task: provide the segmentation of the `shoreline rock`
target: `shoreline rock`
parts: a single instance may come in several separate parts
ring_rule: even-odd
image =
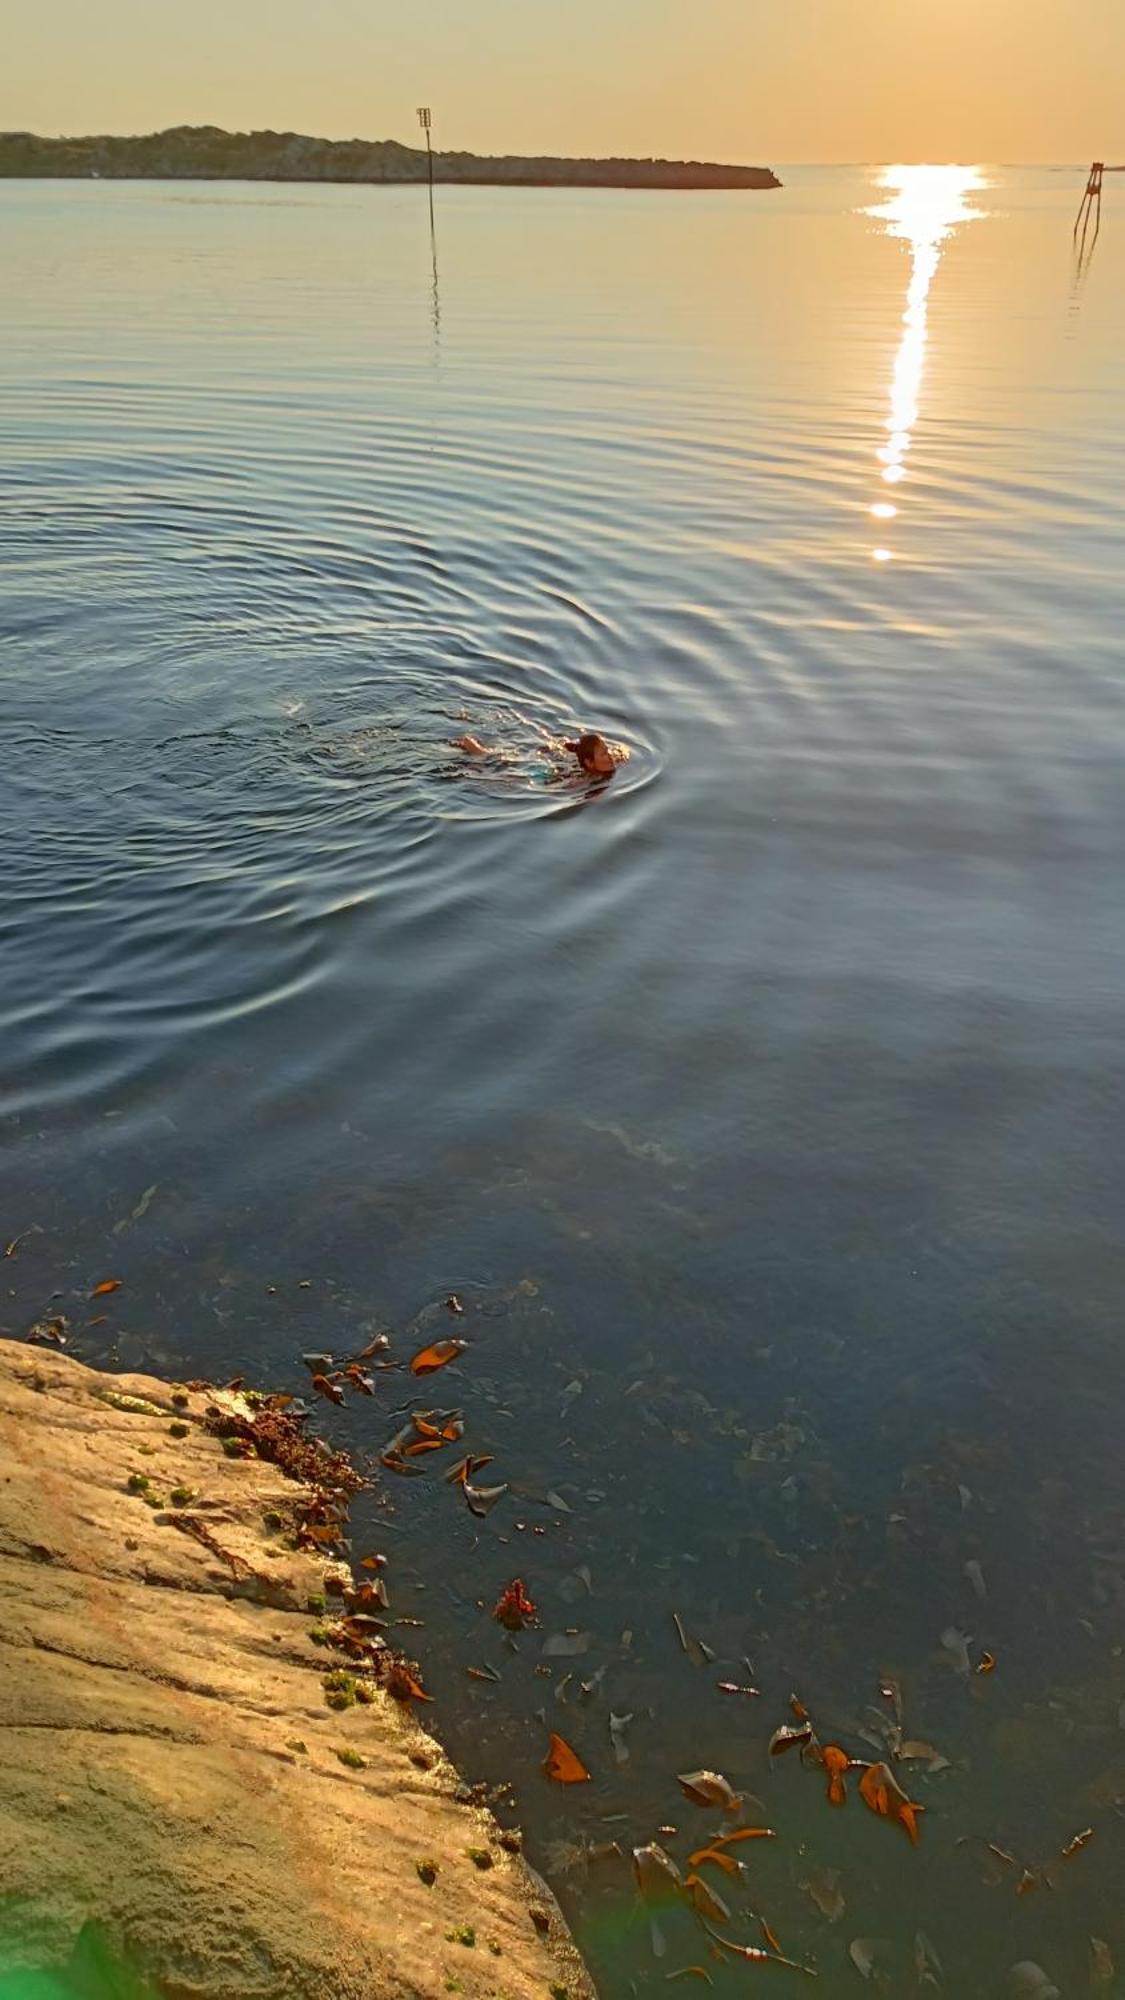
[[[458,1775],[411,1710],[376,1687],[364,1703],[329,1707],[323,1677],[342,1663],[311,1638],[342,1567],[284,1531],[311,1490],[260,1458],[228,1456],[205,1416],[208,1405],[246,1411],[230,1392],[180,1390],[147,1376],[103,1374],[50,1349],[0,1340],[0,1882],[0,1974],[65,1965],[76,1953],[116,1967],[117,1992],[219,2000],[427,2000],[454,1989],[474,2000],[593,2000],[593,1989],[552,1897],[484,1808],[457,1802]]]

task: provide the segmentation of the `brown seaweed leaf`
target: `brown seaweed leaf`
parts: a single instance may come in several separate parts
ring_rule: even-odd
[[[684,1794],[691,1802],[704,1807],[721,1807],[724,1811],[732,1813],[739,1810],[743,1802],[743,1795],[735,1792],[727,1779],[720,1774],[708,1769],[684,1774],[678,1774],[677,1780]]]
[[[814,1740],[813,1728],[809,1722],[795,1726],[785,1725],[775,1730],[769,1741],[769,1754],[774,1757],[796,1747],[810,1745]]]
[[[113,1293],[122,1287],[123,1281],[117,1278],[111,1278],[101,1281],[95,1285],[89,1296],[93,1298],[103,1297]]]
[[[839,1745],[825,1745],[821,1751],[820,1760],[828,1774],[827,1801],[834,1806],[843,1806],[846,1802],[846,1775],[850,1762],[847,1754]]]
[[[475,1486],[466,1477],[461,1483],[465,1499],[470,1512],[478,1518],[484,1518],[509,1490],[509,1486],[506,1482],[487,1488]]]
[[[731,1921],[731,1911],[723,1899],[701,1878],[693,1872],[685,1876],[684,1889],[698,1915],[713,1921],[726,1923]]]
[[[850,1943],[848,1948],[849,1956],[862,1977],[868,1980],[877,1975],[880,1961],[890,1949],[888,1940],[873,1938],[857,1938]]]
[[[418,1701],[431,1702],[433,1698],[425,1691],[416,1674],[405,1661],[398,1659],[391,1664],[386,1673],[384,1684],[388,1693],[398,1702]]]
[[[545,1775],[554,1782],[565,1784],[576,1784],[590,1781],[590,1773],[572,1747],[559,1734],[551,1733],[548,1752],[543,1764]]]
[[[1063,1847],[1060,1852],[1060,1859],[1066,1860],[1072,1858],[1082,1850],[1094,1837],[1094,1827],[1087,1827],[1074,1835]]]
[[[493,1454],[477,1455],[467,1454],[449,1469],[444,1476],[447,1483],[464,1485],[489,1464],[493,1462]]]
[[[418,1351],[410,1361],[410,1372],[415,1376],[424,1376],[435,1372],[457,1359],[467,1346],[467,1341],[455,1338],[446,1338],[433,1343]]]
[[[902,1826],[912,1844],[917,1845],[919,1841],[918,1814],[925,1809],[920,1805],[910,1801],[899,1785],[889,1766],[884,1761],[868,1765],[860,1778],[859,1787],[860,1795],[871,1811],[880,1816],[889,1818]]]
[[[382,1332],[373,1337],[353,1358],[357,1362],[371,1360],[376,1356],[384,1353],[390,1348],[390,1337],[388,1333]]]
[[[324,1374],[313,1374],[311,1382],[311,1386],[316,1393],[338,1405],[344,1405],[345,1399],[343,1391]]]

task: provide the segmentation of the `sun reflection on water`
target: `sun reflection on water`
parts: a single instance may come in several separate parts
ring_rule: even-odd
[[[879,184],[888,191],[889,199],[864,211],[885,224],[886,233],[910,244],[912,264],[903,317],[903,330],[896,356],[890,391],[890,413],[886,421],[887,441],[877,452],[884,484],[895,487],[906,477],[907,461],[919,412],[919,399],[925,361],[929,294],[947,237],[962,223],[983,218],[984,211],[971,205],[967,197],[987,185],[974,167],[918,165],[888,167]],[[879,520],[894,519],[899,510],[893,502],[880,498],[869,510]],[[873,559],[885,563],[893,552],[881,547],[872,551]]]

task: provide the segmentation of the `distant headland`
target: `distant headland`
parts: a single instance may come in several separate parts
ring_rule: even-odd
[[[232,133],[210,126],[184,126],[149,135],[46,138],[27,132],[0,133],[0,178],[206,179],[383,184],[419,183],[427,179],[426,151],[389,140],[332,141],[289,132]],[[656,159],[489,156],[434,150],[433,163],[435,182],[485,185],[699,189],[768,189],[782,185],[770,168]]]

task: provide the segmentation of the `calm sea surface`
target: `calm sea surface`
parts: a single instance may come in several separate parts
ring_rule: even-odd
[[[878,1938],[889,1993],[913,1993],[932,1953],[952,1995],[999,1995],[1015,1961],[1037,1960],[1066,1997],[1090,1991],[1092,1935],[1125,1962],[1125,1501],[1121,1485],[1125,979],[1125,182],[1108,181],[1102,236],[1083,274],[1070,245],[1081,170],[790,170],[772,195],[439,190],[436,274],[417,189],[3,183],[0,797],[0,1234],[33,1231],[3,1268],[5,1329],[65,1310],[80,1357],[300,1388],[303,1350],[346,1352],[384,1325],[403,1356],[437,1330],[472,1343],[421,1401],[456,1405],[510,1493],[480,1522],[437,1473],[383,1483],[358,1506],[356,1552],[380,1544],[446,1739],[474,1777],[512,1780],[531,1855],[559,1889],[606,1994],[665,1991],[665,1974],[698,1963],[732,1995],[755,1975],[677,1910],[658,1959],[625,1862],[587,1850],[665,1838],[678,1863],[720,1819],[681,1798],[675,1773],[715,1766],[781,1837],[752,1845],[742,1879],[702,1869],[733,1907],[732,1938],[759,1943],[758,1914],[831,1995],[862,1989],[848,1945]],[[925,1812],[918,1849],[857,1799],[832,1812],[820,1773],[765,1751],[793,1690],[853,1756],[883,1755],[898,1681],[907,1737],[934,1747],[896,1767]],[[598,796],[546,783],[539,736],[584,724],[626,741],[632,760]],[[375,1395],[318,1419],[325,1433],[375,1455],[409,1406],[407,1380],[388,1372]],[[512,1651],[488,1611],[518,1573],[543,1625]],[[549,1728],[578,1749],[593,1782],[560,1789],[540,1773]],[[508,765],[464,769],[447,742],[466,727],[519,755]],[[125,1281],[97,1327],[83,1299],[108,1274]],[[1095,1838],[1042,1883],[1035,1871],[1088,1825]]]

